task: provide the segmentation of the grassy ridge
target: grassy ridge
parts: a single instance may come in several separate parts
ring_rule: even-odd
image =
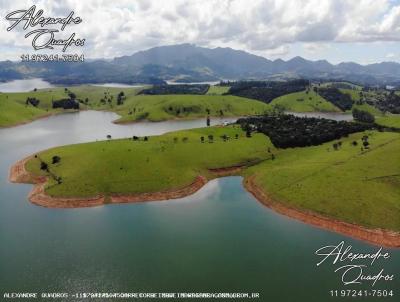
[[[159,121],[180,118],[197,118],[207,116],[207,110],[209,108],[211,116],[221,116],[221,111],[223,116],[235,116],[261,114],[269,110],[270,106],[262,102],[234,96],[194,95],[157,95],[151,96],[143,95],[139,95],[134,97],[128,98],[122,106],[118,106],[114,111],[122,116],[117,122],[128,122],[146,119],[152,121]]]
[[[379,117],[376,119],[376,123],[380,124],[385,126],[392,127],[400,128],[400,115],[398,114],[386,114],[386,115]]]
[[[42,160],[49,164],[50,171],[63,178],[63,183],[55,186],[55,181],[50,182],[50,187],[45,191],[54,196],[92,196],[99,193],[105,194],[118,193],[135,193],[152,192],[181,187],[190,184],[198,174],[208,175],[208,168],[226,167],[263,159],[268,156],[267,147],[274,149],[268,138],[261,134],[257,134],[250,138],[245,137],[245,133],[238,127],[214,127],[183,131],[158,136],[150,137],[148,141],[136,141],[125,139],[73,145],[55,148],[38,154]],[[42,174],[39,159],[33,159],[27,163],[27,169],[35,174]],[[51,160],[54,155],[61,156],[61,164],[51,165]],[[207,138],[210,134],[214,136],[213,143],[209,143]],[[225,142],[220,136],[225,135],[231,136],[229,140]],[[201,136],[205,137],[205,143],[200,142]],[[239,138],[234,138],[237,133]]]
[[[361,152],[361,138],[365,133],[358,133],[341,140],[343,145],[337,152],[332,149],[332,142],[313,147],[289,149],[279,152],[274,161],[267,161],[255,167],[250,168],[246,173],[256,175],[256,183],[260,186],[276,200],[303,209],[308,209],[324,215],[369,227],[381,227],[400,231],[400,133],[390,133],[368,132],[371,149],[365,152]],[[351,145],[352,141],[358,141],[358,146]]]
[[[221,95],[228,92],[230,88],[229,86],[221,86],[211,85],[209,89],[207,93],[207,94],[212,95]]]
[[[0,127],[10,126],[15,125],[22,122],[28,122],[33,120],[44,116],[49,113],[44,110],[36,108],[32,106],[26,106],[11,100],[7,99],[5,95],[0,94]]]
[[[85,102],[87,98],[87,103],[81,104],[81,109],[106,110],[113,111],[121,115],[120,122],[129,122],[146,119],[152,121],[159,121],[180,118],[196,118],[208,116],[207,108],[212,116],[225,116],[239,116],[257,114],[262,114],[271,107],[261,102],[244,98],[233,96],[211,95],[136,95],[143,88],[117,88],[86,85],[69,87],[67,93],[64,87],[52,88],[29,92],[0,94],[0,105],[3,110],[0,114],[2,118],[1,126],[9,126],[22,122],[26,122],[41,116],[62,111],[52,109],[52,100],[68,98],[68,92],[75,93],[77,98]],[[36,109],[33,105],[25,106],[25,102],[28,97],[33,97],[41,101]],[[117,95],[122,91],[124,92],[125,98],[123,105],[117,105]]]
[[[331,103],[327,101],[318,94],[311,90],[307,93],[305,91],[293,93],[282,96],[275,99],[270,103],[272,106],[279,105],[283,107],[286,111],[299,112],[340,112],[341,110]]]

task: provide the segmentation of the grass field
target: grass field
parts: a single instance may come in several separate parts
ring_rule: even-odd
[[[400,231],[400,134],[385,132],[368,132],[371,148],[367,151],[361,152],[361,137],[365,134],[361,133],[354,134],[342,140],[342,146],[337,152],[332,149],[332,142],[315,147],[287,149],[279,152],[274,161],[266,161],[245,171],[247,175],[256,175],[256,183],[267,192],[275,200],[302,209],[312,210],[320,214],[369,227],[381,227]],[[354,141],[358,141],[357,147],[350,144]]]
[[[376,123],[380,124],[385,126],[392,127],[400,128],[400,114],[386,114],[386,115],[376,118]]]
[[[29,92],[21,93],[8,93],[0,94],[0,105],[2,109],[0,113],[0,126],[10,126],[23,122],[27,122],[44,115],[63,111],[52,109],[52,100],[58,100],[64,98],[68,98],[68,92],[75,93],[77,98],[88,102],[81,104],[80,109],[106,110],[115,112],[122,116],[118,122],[131,122],[145,119],[152,121],[158,121],[181,118],[186,119],[204,117],[208,115],[207,108],[212,116],[240,116],[256,114],[261,114],[270,109],[270,106],[261,102],[244,98],[233,96],[207,95],[136,95],[143,88],[112,88],[87,85],[79,86],[68,87],[68,91],[63,87],[52,88]],[[38,107],[36,108],[31,105],[27,106],[25,104],[27,97],[34,97],[40,100]],[[125,98],[123,105],[117,105],[117,96],[121,91],[124,92]]]
[[[344,84],[348,85],[352,87],[352,90],[361,90],[363,87],[360,85],[354,84],[350,82],[347,82],[344,81],[340,82],[329,82],[321,83],[320,87],[331,87],[340,84]]]
[[[282,96],[275,99],[270,103],[272,106],[277,105],[283,106],[286,111],[301,112],[338,112],[342,111],[331,103],[327,101],[318,94],[311,89],[308,94],[306,91],[293,93]]]
[[[57,185],[53,179],[47,191],[51,196],[92,196],[98,193],[108,194],[115,193],[135,193],[152,192],[185,186],[191,183],[197,175],[209,176],[208,168],[226,167],[264,159],[269,156],[266,148],[274,149],[269,139],[261,134],[256,134],[250,138],[245,137],[245,133],[238,126],[204,128],[187,131],[181,131],[158,136],[150,137],[148,141],[136,141],[125,139],[73,145],[56,148],[40,153],[39,157],[47,163],[51,163],[52,157],[56,155],[61,157],[61,164],[49,165],[50,171],[63,178],[63,184]],[[41,174],[39,159],[33,159],[27,163],[27,169],[35,174]],[[225,134],[231,137],[226,142],[220,137]],[[209,143],[208,135],[214,135],[213,143]],[[205,143],[200,141],[201,136],[205,137]],[[237,133],[239,138],[234,138]]]
[[[376,117],[380,117],[384,115],[383,114],[380,110],[375,107],[368,104],[364,104],[360,105],[356,104],[353,104],[352,109],[356,109],[355,108],[360,110],[369,112],[370,113]],[[351,110],[349,110],[349,113],[351,113]]]
[[[26,106],[11,100],[7,99],[5,95],[0,94],[0,127],[10,126],[15,125],[22,122],[28,122],[33,120],[44,116],[49,113],[44,110],[36,108],[32,106]]]
[[[223,116],[237,116],[261,114],[269,110],[270,106],[262,102],[234,96],[202,95],[156,95],[152,96],[146,95],[139,95],[134,97],[128,98],[122,106],[118,106],[114,111],[122,116],[117,122],[128,122],[146,119],[152,121],[159,121],[180,118],[197,118],[207,116],[207,110],[209,108],[211,116],[221,116],[221,111]]]
[[[228,86],[217,86],[213,85],[212,87],[211,85],[207,93],[207,94],[212,95],[221,95],[227,92],[231,88]]]

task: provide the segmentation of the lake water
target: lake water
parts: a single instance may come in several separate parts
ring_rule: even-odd
[[[335,120],[340,121],[352,121],[353,119],[352,114],[345,113],[327,112],[284,112],[287,114],[291,114],[295,116],[301,117],[305,117],[322,118]]]
[[[55,87],[51,84],[50,83],[39,78],[33,78],[35,79],[14,80],[9,82],[1,83],[0,81],[0,92],[28,92],[34,90],[35,88],[39,89]]]
[[[158,134],[177,129],[204,126],[205,121],[192,121],[115,125],[110,122],[117,117],[113,113],[89,111],[55,116],[17,127],[0,130],[0,293],[2,298],[4,292],[136,292],[259,292],[262,298],[256,301],[329,301],[329,290],[347,288],[342,286],[334,265],[326,263],[320,267],[315,266],[320,259],[314,255],[315,250],[326,245],[337,245],[342,239],[357,251],[370,252],[376,251],[375,247],[337,234],[319,229],[275,213],[261,204],[242,188],[240,177],[229,177],[211,181],[194,195],[176,200],[138,204],[109,205],[100,207],[83,209],[49,209],[36,206],[28,202],[27,197],[32,185],[10,184],[7,179],[9,168],[15,161],[40,150],[59,145],[105,139],[107,134],[117,137]],[[398,273],[400,265],[400,251],[391,249],[391,259],[377,261],[372,270],[376,274],[382,266],[388,273]],[[400,286],[397,274],[393,282],[378,282],[374,289],[394,289],[397,296]],[[371,288],[371,286],[353,286],[348,288]],[[378,301],[397,300],[398,296],[391,299],[383,299]]]
[[[105,83],[101,84],[91,84],[89,85],[103,87],[109,87],[122,88],[143,87],[147,85],[145,84],[137,84],[133,85],[118,83]]]

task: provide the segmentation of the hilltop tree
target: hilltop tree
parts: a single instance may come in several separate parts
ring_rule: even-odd
[[[55,164],[60,162],[61,160],[61,158],[60,157],[56,155],[57,156],[53,156],[52,159],[52,164]]]
[[[47,163],[46,163],[42,161],[41,161],[40,165],[40,169],[43,170],[48,171],[48,167]]]

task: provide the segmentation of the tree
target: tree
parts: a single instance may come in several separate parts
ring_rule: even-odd
[[[48,167],[47,163],[46,163],[42,161],[41,160],[40,169],[43,170],[48,171]]]
[[[113,137],[111,135],[107,135],[107,139],[109,140]]]
[[[188,141],[188,137],[184,137],[183,136],[182,141],[186,143]]]
[[[235,139],[238,139],[239,138],[239,134],[235,134]]]
[[[117,96],[117,105],[122,105],[124,102],[125,96],[123,91],[121,91]]]
[[[207,126],[210,126],[210,118],[208,115],[207,118],[206,122]]]
[[[135,141],[139,140],[139,137],[135,136],[133,136],[133,141]]]
[[[248,129],[246,131],[246,137],[250,138],[252,135],[251,136],[251,131],[252,130]]]
[[[374,123],[375,121],[375,117],[369,112],[357,109],[358,108],[354,108],[352,111],[353,118],[357,121],[367,123]]]
[[[210,143],[212,143],[214,138],[212,134],[208,135],[209,144]]]
[[[146,135],[144,138],[144,141],[148,141],[148,137]]]
[[[60,157],[56,155],[57,156],[53,156],[52,159],[52,164],[55,164],[60,162],[61,160],[61,158]]]
[[[69,92],[68,95],[72,100],[76,99],[76,94],[72,92]]]
[[[200,141],[201,139],[201,143],[204,143],[204,136],[201,136]]]

